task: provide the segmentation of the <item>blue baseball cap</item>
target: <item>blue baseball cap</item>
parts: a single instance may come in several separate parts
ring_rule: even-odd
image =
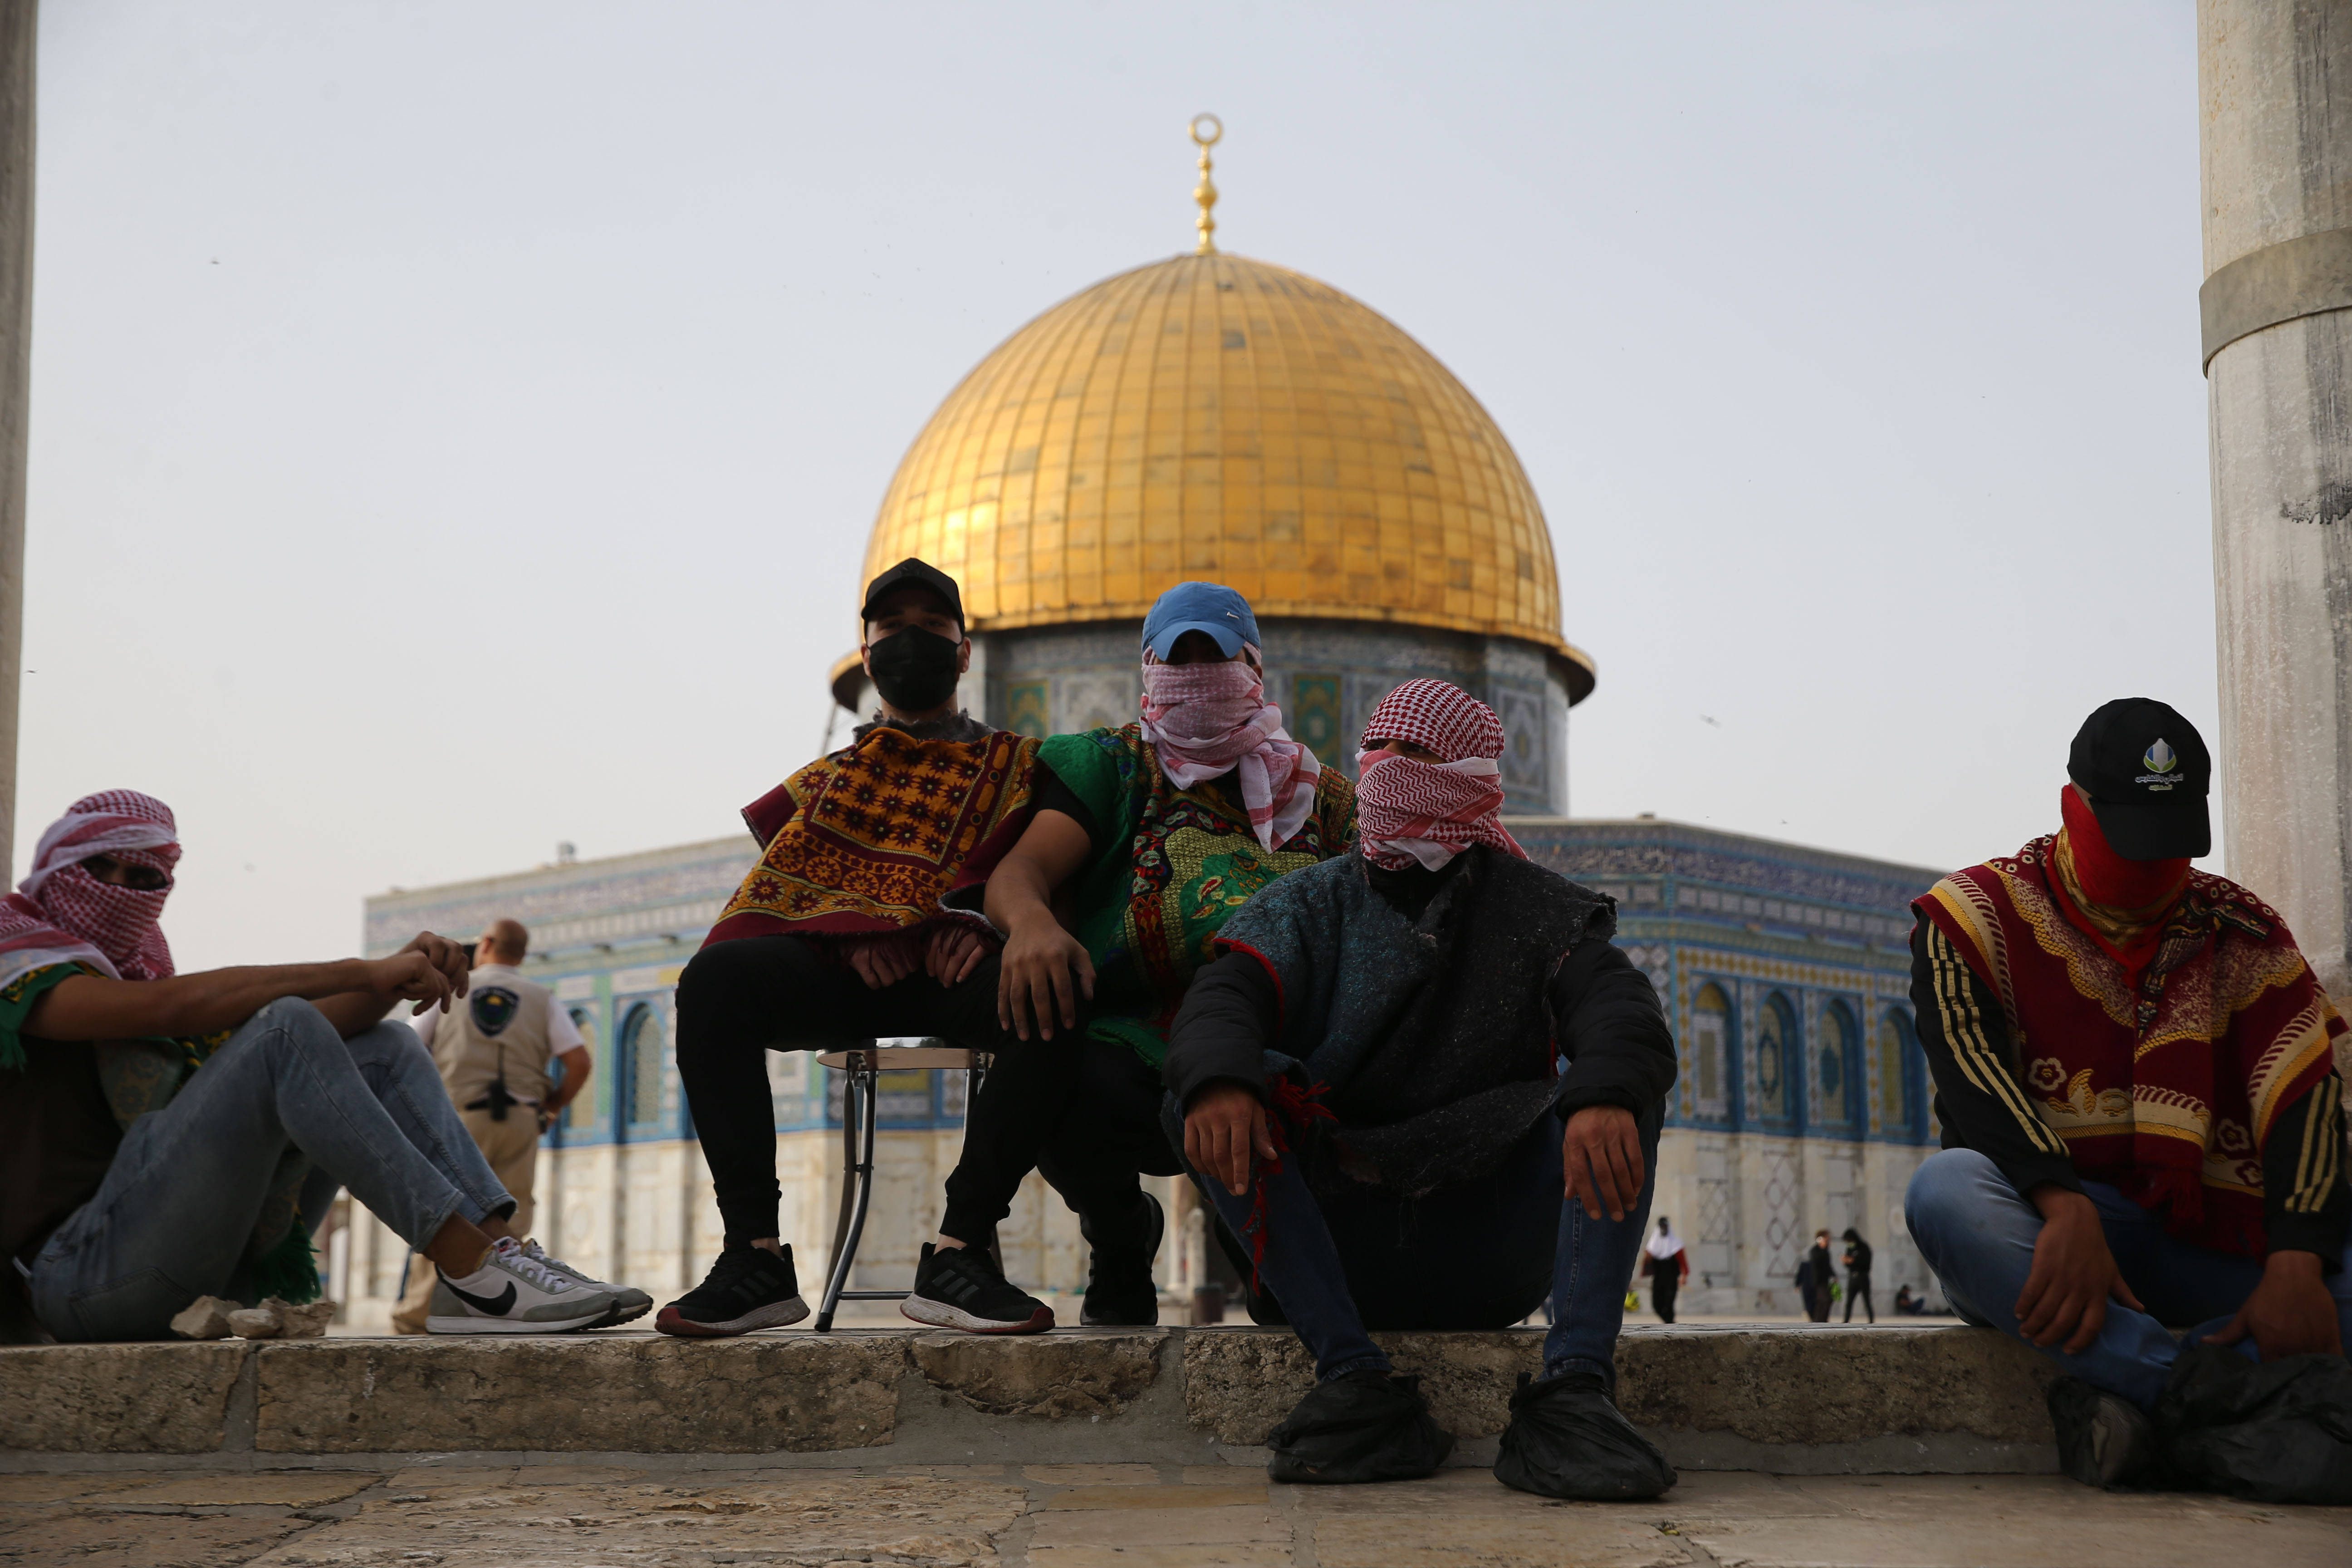
[[[1145,619],[1142,637],[1143,647],[1165,663],[1178,639],[1188,631],[1201,631],[1210,636],[1229,660],[1239,652],[1244,643],[1263,647],[1253,613],[1244,597],[1227,586],[1207,582],[1186,582],[1162,594]]]

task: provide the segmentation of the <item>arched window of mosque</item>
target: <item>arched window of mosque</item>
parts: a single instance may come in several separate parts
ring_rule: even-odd
[[[1920,1055],[1910,1016],[1905,1009],[1892,1006],[1882,1017],[1875,1044],[1878,1117],[1882,1132],[1890,1135],[1910,1135],[1915,1131],[1910,1080],[1915,1071],[1912,1064]]]
[[[1703,986],[1692,1001],[1688,1068],[1694,1088],[1694,1107],[1696,1117],[1710,1120],[1728,1120],[1731,1113],[1731,1005],[1723,987],[1711,983]]]
[[[1755,1049],[1757,1071],[1759,1117],[1769,1121],[1788,1121],[1791,1114],[1793,1081],[1797,1077],[1795,1056],[1801,1038],[1792,1008],[1785,997],[1776,993],[1766,998],[1757,1019]]]
[[[596,1091],[593,1075],[593,1066],[599,1055],[596,1026],[593,1014],[586,1008],[575,1006],[569,1009],[571,1017],[591,1058],[592,1076],[588,1086],[571,1100],[565,1110],[564,1126],[567,1131],[583,1131],[593,1130],[596,1122]]]
[[[1822,1009],[1813,1057],[1819,1120],[1827,1127],[1850,1128],[1858,1100],[1851,1071],[1854,1033],[1851,1016],[1842,1004],[1831,1003]]]
[[[633,1128],[650,1128],[660,1122],[664,1031],[658,1009],[642,1003],[631,1010],[623,1026],[622,1055],[626,1064],[627,1080],[626,1120]]]

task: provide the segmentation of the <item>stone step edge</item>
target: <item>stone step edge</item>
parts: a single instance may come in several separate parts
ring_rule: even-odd
[[[1009,1339],[888,1330],[689,1342],[651,1336],[312,1341],[0,1348],[0,1458],[182,1455],[392,1463],[398,1455],[764,1455],[772,1462],[850,1464],[1139,1458],[1245,1462],[1313,1380],[1305,1349],[1285,1330],[1234,1327],[1072,1331]],[[2055,1371],[2039,1355],[1993,1331],[1946,1326],[1850,1330],[1782,1326],[1629,1327],[1617,1345],[1620,1405],[1682,1466],[1796,1471],[2048,1470],[2053,1458],[2043,1394]],[[1518,1373],[1540,1373],[1542,1330],[1376,1334],[1402,1371],[1418,1373],[1439,1423],[1461,1438],[1459,1462],[1489,1459]]]

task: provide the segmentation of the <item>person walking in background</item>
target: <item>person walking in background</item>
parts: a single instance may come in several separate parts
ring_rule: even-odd
[[[1675,1306],[1680,1284],[1689,1272],[1689,1264],[1681,1238],[1672,1231],[1668,1218],[1662,1216],[1658,1219],[1656,1234],[1648,1239],[1639,1272],[1651,1279],[1653,1306],[1661,1321],[1671,1324],[1675,1321]]]
[[[1828,1322],[1833,1298],[1834,1270],[1829,1246],[1831,1233],[1825,1227],[1815,1233],[1813,1244],[1800,1265],[1795,1281],[1801,1292],[1808,1319],[1816,1322]]]
[[[1857,1299],[1864,1304],[1869,1323],[1875,1324],[1874,1303],[1871,1297],[1870,1272],[1873,1254],[1870,1247],[1860,1236],[1855,1228],[1850,1226],[1843,1232],[1843,1238],[1846,1245],[1843,1261],[1846,1273],[1846,1296],[1843,1321],[1850,1323]]]
[[[454,1011],[438,1003],[411,1023],[428,1051],[463,1124],[516,1205],[508,1224],[519,1237],[530,1238],[534,1213],[533,1184],[540,1136],[590,1079],[593,1059],[567,1010],[556,1005],[551,989],[523,978],[518,967],[528,952],[529,933],[518,921],[502,918],[490,922],[474,945],[469,993]],[[433,1312],[437,1280],[434,1269],[411,1265],[407,1288],[391,1320],[396,1333],[424,1334]],[[620,1305],[612,1323],[635,1320],[651,1307],[650,1298],[639,1290],[600,1284],[548,1258],[536,1241],[523,1241],[525,1253],[595,1289],[612,1292]],[[562,1064],[561,1083],[552,1081],[550,1062]]]

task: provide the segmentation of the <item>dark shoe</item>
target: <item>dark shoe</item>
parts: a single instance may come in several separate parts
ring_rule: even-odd
[[[663,1333],[687,1337],[729,1337],[793,1323],[807,1316],[808,1308],[799,1294],[789,1245],[780,1255],[749,1246],[726,1248],[711,1267],[704,1281],[687,1295],[661,1309],[654,1326]]]
[[[2051,1385],[2045,1401],[2055,1430],[2061,1468],[2082,1484],[2110,1489],[2132,1485],[2147,1472],[2158,1453],[2157,1432],[2147,1415],[2128,1401],[2073,1377],[2062,1377]]]
[[[1165,1231],[1164,1212],[1150,1193],[1139,1193],[1139,1203],[1133,1215],[1117,1226],[1097,1226],[1082,1214],[1079,1229],[1091,1248],[1089,1279],[1081,1310],[1082,1326],[1153,1326],[1159,1321],[1159,1290],[1151,1270]]]
[[[2331,1505],[2352,1505],[2352,1364],[2336,1354],[2305,1353],[2258,1363],[2227,1348],[2200,1345],[2183,1349],[2156,1409],[2155,1423],[2164,1458],[2180,1482],[2253,1500]]]
[[[1419,1378],[1365,1369],[1318,1384],[1270,1435],[1269,1479],[1294,1484],[1352,1484],[1422,1478],[1435,1470],[1452,1449],[1454,1437],[1437,1427],[1418,1388]]]
[[[939,1250],[927,1242],[922,1248],[912,1293],[901,1303],[902,1315],[918,1322],[978,1333],[1012,1334],[1036,1332],[1055,1327],[1053,1310],[1008,1283],[992,1255],[973,1246]]]
[[[1512,1419],[1502,1436],[1493,1475],[1507,1487],[1539,1495],[1580,1500],[1643,1500],[1658,1497],[1679,1479],[1661,1452],[1634,1428],[1617,1409],[1599,1374],[1571,1371],[1535,1381],[1523,1372],[1509,1403]]]

